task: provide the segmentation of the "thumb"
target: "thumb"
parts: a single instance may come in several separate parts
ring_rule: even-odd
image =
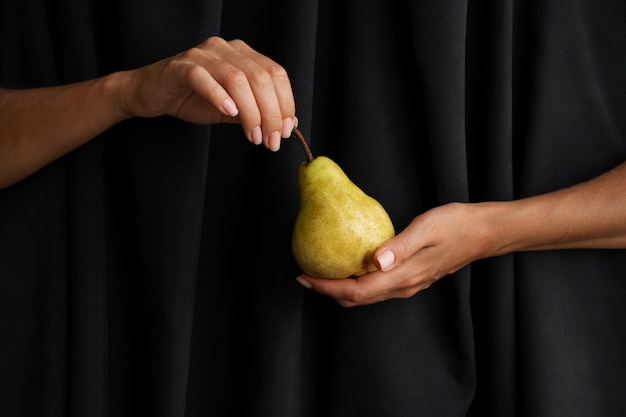
[[[428,234],[424,229],[424,214],[414,218],[404,230],[382,244],[374,253],[374,260],[377,267],[380,271],[385,272],[390,270],[396,266],[401,264],[411,257],[417,252],[428,245]]]
[[[395,261],[395,253],[389,247],[381,247],[375,252],[374,259],[376,266],[380,271],[385,272],[393,268]]]
[[[400,264],[411,255],[410,244],[406,236],[401,233],[388,240],[375,251],[374,256],[374,260],[377,267],[380,271],[385,272],[390,270],[395,266]]]

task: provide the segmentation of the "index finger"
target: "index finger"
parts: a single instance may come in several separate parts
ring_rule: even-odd
[[[287,72],[285,68],[267,56],[260,53],[252,48],[246,43],[240,40],[234,40],[229,43],[242,54],[248,57],[255,62],[267,72],[273,81],[274,89],[283,121],[290,118],[292,125],[282,131],[282,137],[286,138],[291,136],[292,132],[293,124],[295,124],[295,101],[290,80]]]

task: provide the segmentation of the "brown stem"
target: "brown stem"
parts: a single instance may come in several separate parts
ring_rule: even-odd
[[[295,127],[293,129],[294,136],[295,135],[302,147],[306,156],[306,160],[307,164],[311,162],[314,158],[310,149],[305,139],[299,129]]]

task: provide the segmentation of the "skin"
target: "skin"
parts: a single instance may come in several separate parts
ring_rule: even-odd
[[[25,178],[58,158],[79,147],[117,123],[133,117],[152,117],[168,115],[196,124],[240,123],[248,140],[256,145],[261,144],[273,151],[279,150],[282,138],[289,138],[296,123],[294,98],[287,72],[280,65],[254,50],[241,40],[227,41],[218,37],[211,37],[198,46],[138,69],[113,73],[100,78],[58,87],[16,90],[0,88],[0,188],[4,188]]]
[[[79,147],[120,121],[134,117],[152,117],[167,115],[198,124],[240,123],[248,140],[274,151],[280,148],[281,137],[288,138],[297,122],[293,95],[287,73],[281,66],[255,51],[240,40],[227,41],[213,36],[196,47],[142,68],[115,73],[96,79],[64,86],[21,90],[0,89],[0,189],[20,181],[58,158]],[[371,304],[394,298],[408,298],[442,278],[479,259],[520,251],[579,248],[626,248],[626,192],[623,187],[626,180],[626,163],[603,175],[574,187],[530,198],[506,202],[452,203],[435,208],[416,217],[407,228],[381,246],[374,255],[379,271],[353,279],[322,279],[303,274],[297,278],[301,284],[333,298],[341,305],[347,307]]]
[[[476,260],[522,251],[583,248],[602,249],[626,249],[626,162],[596,178],[572,187],[533,197],[511,201],[471,203],[451,203],[434,208],[414,218],[407,228],[382,245],[375,254],[378,271],[353,279],[325,279],[303,274],[297,278],[302,285],[333,298],[342,306],[349,307],[367,305],[395,298],[407,298],[428,287],[441,278],[458,270]]]

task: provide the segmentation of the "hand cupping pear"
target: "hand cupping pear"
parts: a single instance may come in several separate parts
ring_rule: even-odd
[[[314,276],[326,278],[343,278],[362,275],[376,270],[373,254],[380,245],[395,235],[394,227],[388,214],[379,202],[364,192],[348,178],[342,169],[328,157],[322,156],[313,157],[304,139],[298,130],[293,129],[307,155],[307,160],[299,166],[297,175],[300,206],[294,225],[292,239],[292,251],[298,265],[305,272]]]

